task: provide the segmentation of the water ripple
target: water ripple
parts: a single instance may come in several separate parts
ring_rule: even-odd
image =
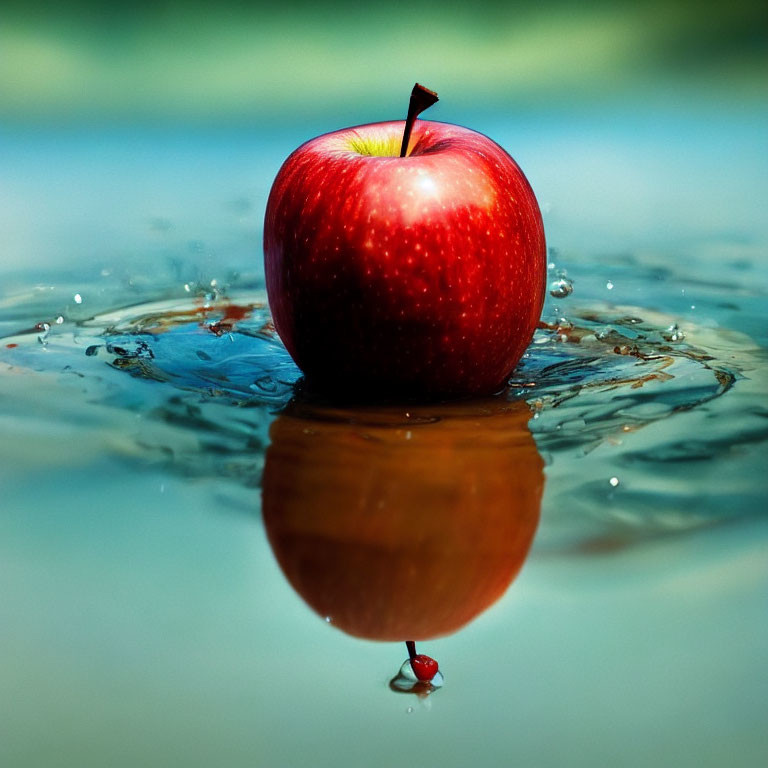
[[[733,452],[768,440],[768,415],[757,394],[765,388],[763,359],[747,338],[735,333],[678,324],[674,319],[648,310],[592,303],[587,307],[569,307],[569,320],[559,316],[539,328],[504,397],[525,400],[531,407],[530,429],[547,464],[544,522],[536,547],[543,550],[610,550],[648,537],[695,528],[755,513],[754,484],[742,483],[744,473],[756,471],[756,459],[728,464]],[[35,325],[3,338],[2,357],[7,371],[33,373],[40,377],[78,376],[82,402],[71,402],[60,416],[78,421],[103,419],[105,428],[121,429],[123,422],[113,422],[115,409],[136,413],[158,428],[139,430],[125,452],[132,460],[158,464],[184,476],[228,478],[251,488],[259,484],[270,421],[291,399],[300,374],[274,332],[262,293],[243,293],[226,299],[201,297],[130,306],[85,320],[51,324],[43,335]],[[714,464],[734,470],[727,478],[715,477],[707,468]]]

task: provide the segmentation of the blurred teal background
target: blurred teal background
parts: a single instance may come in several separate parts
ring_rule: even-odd
[[[148,2],[114,5],[86,0],[44,4],[5,0],[0,25],[0,115],[4,121],[62,124],[84,121],[188,121],[216,123],[307,120],[333,126],[351,121],[370,121],[401,114],[407,89],[416,78],[435,87],[449,106],[443,117],[467,110],[516,112],[531,106],[562,109],[629,101],[645,105],[718,98],[725,110],[766,98],[767,5],[759,0],[728,2],[681,0],[567,2],[563,0],[464,3],[420,2],[362,3],[350,0],[332,3]]]
[[[0,19],[0,227],[4,248],[0,270],[66,268],[101,260],[108,268],[171,254],[209,274],[211,268],[190,243],[241,271],[260,263],[261,219],[271,181],[284,158],[303,140],[343,126],[403,117],[414,80],[438,91],[441,99],[427,117],[467,125],[493,137],[517,159],[533,185],[543,209],[549,245],[578,254],[648,248],[679,254],[681,247],[721,244],[736,258],[762,258],[768,225],[762,213],[768,193],[768,14],[764,1],[738,0],[732,3],[652,0],[645,2],[487,2],[460,4],[429,2],[365,4],[348,0],[334,3],[140,2],[115,6],[84,0],[60,4],[6,0]]]

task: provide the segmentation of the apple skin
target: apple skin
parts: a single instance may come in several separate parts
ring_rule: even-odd
[[[404,124],[400,121],[364,125],[320,136],[294,150],[277,174],[267,204],[264,231],[265,272],[269,302],[277,332],[313,390],[417,397],[483,395],[500,391],[532,338],[545,297],[546,247],[541,214],[532,189],[516,162],[498,145],[480,133],[456,125],[420,120],[415,123],[407,158],[397,157]]]

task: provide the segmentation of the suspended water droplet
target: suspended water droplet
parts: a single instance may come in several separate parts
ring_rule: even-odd
[[[619,479],[615,476],[610,478],[609,482],[612,487],[615,487],[619,485]]]
[[[564,298],[570,295],[573,291],[573,284],[571,280],[563,277],[551,282],[550,284],[549,291],[550,295],[556,298]]]
[[[81,304],[83,300],[81,295],[77,292],[73,297],[76,304]]]
[[[606,288],[609,290],[611,290],[615,287],[614,286],[613,282],[609,280],[606,284]]]

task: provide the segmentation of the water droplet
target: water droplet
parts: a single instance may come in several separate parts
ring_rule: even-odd
[[[63,324],[64,320],[64,317],[60,315],[61,316],[57,316],[55,320],[55,323],[59,325]]]
[[[406,713],[409,714],[413,713],[414,712],[414,708],[411,706],[410,706],[406,709]]]
[[[36,324],[35,329],[43,332],[36,338],[41,345],[46,346],[48,342],[48,338],[51,327],[49,323],[45,322],[41,322]]]
[[[332,621],[332,617],[328,615],[324,619],[326,623],[331,623]]]
[[[77,292],[74,296],[74,300],[76,304],[81,304],[83,300],[81,295]]]
[[[570,295],[573,291],[573,285],[572,281],[566,278],[560,278],[550,283],[549,291],[550,295],[556,298],[564,298]]]
[[[614,284],[610,280],[606,282],[606,287],[608,290],[612,290],[614,288]]]
[[[609,482],[611,486],[615,487],[619,485],[619,479],[615,476],[610,478]]]
[[[416,676],[414,672],[411,664],[410,659],[406,659],[401,666],[399,672],[399,676],[406,680],[414,682],[418,682],[418,678]]]
[[[673,323],[662,333],[662,337],[665,341],[674,342],[682,341],[686,338],[685,332],[680,329],[677,323]]]

